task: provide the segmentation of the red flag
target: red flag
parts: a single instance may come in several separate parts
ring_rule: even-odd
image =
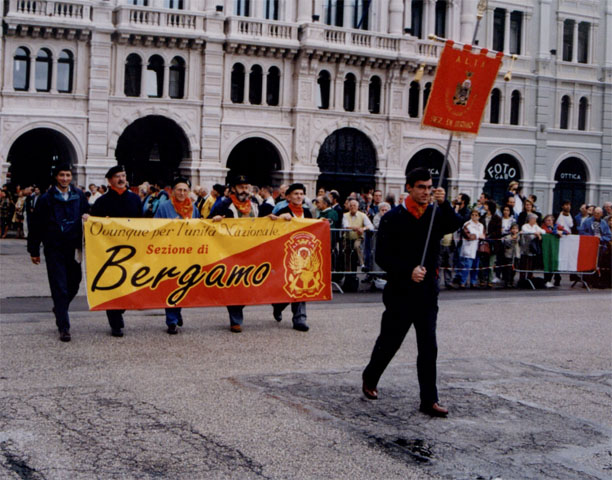
[[[498,52],[495,57],[489,57],[487,49],[481,49],[478,54],[472,53],[472,45],[466,45],[460,50],[453,48],[454,41],[448,40],[442,53],[438,66],[432,89],[421,124],[452,131],[478,134],[483,113],[500,66],[503,54]]]

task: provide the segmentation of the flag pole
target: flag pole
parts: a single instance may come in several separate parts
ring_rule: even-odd
[[[433,205],[433,209],[428,229],[428,231],[421,259],[420,266],[424,267],[425,260],[432,232],[435,216],[438,206],[438,202],[434,200]],[[444,158],[440,174],[436,188],[440,188],[443,182],[448,162],[448,157],[453,138],[453,133],[451,130],[449,136]],[[479,27],[485,11],[487,7],[487,0],[480,0],[477,6],[477,20],[472,39],[472,45],[475,43]]]

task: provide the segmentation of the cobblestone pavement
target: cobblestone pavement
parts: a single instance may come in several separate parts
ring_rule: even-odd
[[[419,413],[415,361],[415,338],[412,330],[379,385],[381,399],[373,403],[360,396],[360,374],[377,336],[382,309],[378,295],[338,296],[330,303],[308,304],[310,333],[293,332],[288,318],[279,324],[272,319],[270,306],[246,307],[244,333],[230,334],[226,310],[217,308],[184,310],[185,325],[178,336],[165,335],[163,311],[126,312],[126,337],[112,338],[102,312],[87,312],[84,302],[72,312],[73,340],[67,344],[59,343],[50,312],[45,270],[29,264],[21,242],[0,242],[0,439],[0,479],[248,479],[252,478],[291,479],[609,479],[612,475],[612,338],[610,293],[568,288],[553,292],[442,292],[439,319],[439,389],[442,402],[450,407],[449,419],[431,419]]]

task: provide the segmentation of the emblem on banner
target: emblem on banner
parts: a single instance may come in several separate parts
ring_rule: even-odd
[[[285,244],[284,269],[285,267],[285,282],[284,289],[287,294],[293,298],[312,297],[319,295],[325,286],[323,282],[323,264],[321,250],[321,242],[313,234],[306,232],[300,232],[291,236]]]

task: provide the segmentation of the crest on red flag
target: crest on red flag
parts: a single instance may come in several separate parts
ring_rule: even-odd
[[[472,45],[464,45],[462,49],[453,48],[454,41],[448,40],[442,53],[438,66],[432,89],[422,121],[422,126],[428,126],[458,132],[477,134],[480,126],[484,110],[500,66],[503,54],[499,52],[493,57],[488,55],[489,51],[482,48],[478,54],[472,52]]]

